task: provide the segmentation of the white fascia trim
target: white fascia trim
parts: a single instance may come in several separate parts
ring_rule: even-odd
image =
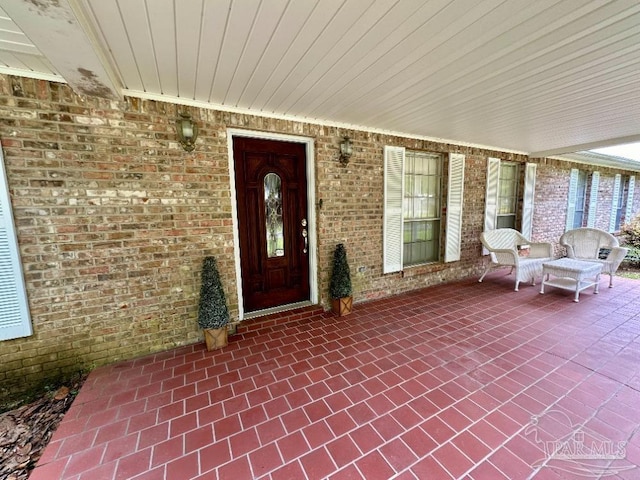
[[[546,157],[554,160],[567,161],[594,166],[600,166],[625,170],[640,172],[640,162],[639,162],[621,157],[612,156],[589,152],[577,152],[572,154],[567,154],[560,156]]]
[[[496,147],[441,138],[375,128],[359,125],[298,116],[271,112],[266,112],[237,107],[222,105],[196,100],[133,90],[123,89],[123,95],[145,99],[205,109],[263,117],[311,124],[373,133],[427,141],[499,152],[527,155],[527,152]]]
[[[23,77],[28,78],[32,78],[38,80],[42,80],[59,83],[67,83],[65,79],[62,76],[54,74],[41,72],[37,72],[32,70],[28,70],[9,67],[0,67],[0,74]]]
[[[566,146],[559,148],[541,151],[530,152],[529,156],[533,158],[541,158],[583,152],[587,152],[595,149],[619,145],[628,143],[632,143],[640,141],[640,133],[632,135],[602,140],[586,143]]]

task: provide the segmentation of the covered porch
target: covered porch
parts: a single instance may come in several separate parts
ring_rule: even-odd
[[[632,479],[640,475],[640,296],[640,281],[618,278],[614,289],[602,288],[598,296],[586,290],[576,305],[570,292],[552,289],[540,296],[538,286],[524,285],[514,293],[512,277],[495,271],[480,285],[475,277],[358,305],[352,315],[340,319],[318,309],[302,309],[245,323],[223,351],[207,352],[201,343],[94,369],[51,441],[30,479],[193,479],[197,478],[344,479],[525,479],[599,478],[615,473],[614,478]]]

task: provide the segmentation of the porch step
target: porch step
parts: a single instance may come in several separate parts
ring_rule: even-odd
[[[245,320],[238,324],[235,335],[260,334],[276,329],[280,329],[286,325],[295,324],[302,321],[306,321],[313,317],[319,317],[332,316],[332,312],[325,312],[324,308],[320,305],[310,305],[254,318]]]

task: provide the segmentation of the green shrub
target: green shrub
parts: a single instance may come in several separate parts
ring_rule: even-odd
[[[623,244],[628,247],[640,248],[640,216],[638,216],[629,222],[622,225],[620,229],[621,235],[623,236],[624,240]]]
[[[626,246],[629,250],[626,256],[625,255],[624,263],[629,266],[635,268],[640,268],[640,248],[633,246]]]

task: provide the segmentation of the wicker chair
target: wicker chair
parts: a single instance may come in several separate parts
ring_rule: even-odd
[[[623,259],[624,259],[628,251],[626,247],[620,247],[617,239],[612,235],[605,231],[593,228],[578,228],[564,233],[560,238],[560,245],[566,248],[567,256],[578,260],[601,263],[603,266],[602,273],[607,274],[610,276],[609,287],[613,287],[613,277]]]
[[[511,274],[515,269],[515,291],[517,291],[521,281],[530,281],[535,286],[535,276],[542,276],[542,263],[553,259],[553,246],[549,243],[532,243],[519,232],[513,229],[497,229],[482,233],[480,238],[483,245],[489,252],[490,261],[485,271],[478,281],[481,282],[489,271],[496,268],[511,267]],[[519,256],[519,246],[528,246],[528,256]]]

